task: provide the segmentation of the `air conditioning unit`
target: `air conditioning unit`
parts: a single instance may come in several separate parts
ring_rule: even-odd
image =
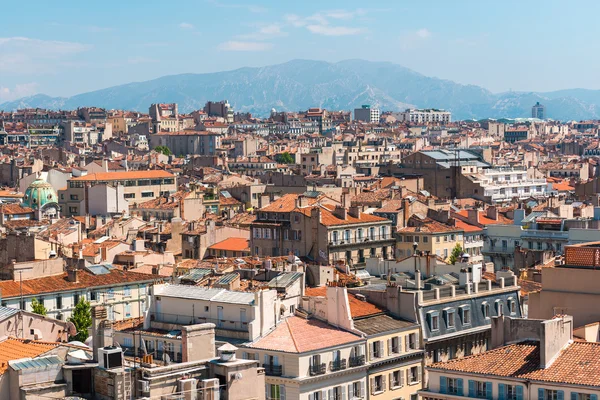
[[[190,393],[191,392],[197,388],[197,379],[190,378],[188,379],[181,379],[177,381],[178,385],[178,392],[186,393]]]
[[[102,348],[98,349],[98,358],[100,367],[106,369],[118,368],[123,366],[123,352],[120,347],[112,346]]]
[[[149,393],[150,391],[150,382],[145,380],[139,380],[138,383],[138,391],[143,394]]]

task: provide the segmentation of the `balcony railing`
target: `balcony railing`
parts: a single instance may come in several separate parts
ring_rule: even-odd
[[[324,363],[319,363],[321,364],[317,364],[311,365],[309,370],[310,376],[313,376],[325,374],[327,369],[326,368],[326,364]]]
[[[350,357],[349,360],[349,366],[352,367],[356,367],[365,365],[365,356],[363,355],[359,355],[361,356]]]
[[[379,235],[367,236],[359,238],[355,238],[351,237],[347,238],[339,238],[336,240],[331,240],[329,243],[330,246],[340,246],[352,244],[360,244],[372,242],[391,240],[395,240],[391,234],[387,234],[385,235]]]
[[[275,376],[282,376],[282,367],[281,365],[263,364],[263,368],[265,369],[265,373],[266,375]]]
[[[347,368],[347,363],[346,359],[340,359],[342,360],[332,361],[330,363],[330,369],[333,373],[333,371],[338,371],[343,370]]]
[[[218,319],[206,317],[165,313],[150,312],[150,317],[151,321],[174,324],[187,325],[205,323],[211,323],[215,324],[217,329],[233,330],[237,331],[248,332],[249,328],[248,327],[249,323],[237,320],[223,319]]]

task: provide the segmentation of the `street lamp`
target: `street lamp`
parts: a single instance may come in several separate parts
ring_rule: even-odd
[[[413,255],[415,256],[417,255],[416,250],[417,252],[418,243],[416,242],[414,242],[412,248],[413,246]]]

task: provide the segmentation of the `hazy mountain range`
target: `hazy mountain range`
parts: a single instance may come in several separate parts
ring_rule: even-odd
[[[241,68],[236,70],[213,73],[172,75],[148,81],[131,83],[80,94],[66,98],[40,94],[1,104],[0,109],[7,110],[30,107],[57,109],[72,109],[82,106],[95,106],[111,109],[123,109],[147,112],[151,103],[178,103],[180,112],[188,112],[202,108],[207,100],[229,100],[236,111],[251,112],[259,116],[266,116],[273,107],[277,110],[296,111],[318,106],[331,110],[350,110],[364,104],[378,105],[381,110],[399,111],[409,107],[425,108],[429,107],[442,108],[452,111],[454,119],[511,118],[530,117],[532,105],[538,101],[546,106],[547,117],[559,120],[575,120],[600,118],[600,90],[572,89],[549,92],[510,92],[495,94],[479,86],[458,84],[452,81],[429,77],[399,65],[386,62],[372,62],[361,60],[348,60],[335,63],[305,60],[294,60],[286,63],[258,68]]]

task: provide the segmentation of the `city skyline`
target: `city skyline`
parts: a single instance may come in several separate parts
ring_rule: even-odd
[[[4,9],[6,20],[4,33],[0,39],[0,103],[37,93],[44,93],[53,96],[67,96],[120,84],[182,73],[202,73],[281,63],[294,59],[313,59],[334,62],[351,58],[390,62],[402,65],[425,75],[481,86],[494,92],[514,91],[547,91],[571,88],[600,89],[600,82],[594,71],[597,56],[589,52],[583,38],[594,35],[596,29],[591,19],[598,4],[586,2],[589,12],[583,15],[576,8],[557,2],[550,2],[543,5],[509,2],[482,5],[474,2],[465,2],[460,5],[381,2],[374,7],[351,1],[333,1],[322,7],[312,4],[280,4],[269,1],[246,3],[226,3],[217,1],[183,2],[167,10],[157,3],[140,5],[108,2],[101,8],[80,10],[68,2],[50,8],[12,4]]]

